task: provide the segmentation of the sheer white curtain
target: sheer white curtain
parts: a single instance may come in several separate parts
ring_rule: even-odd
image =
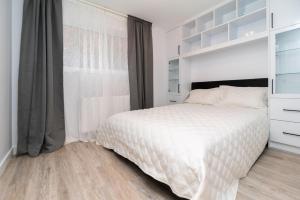
[[[64,99],[65,103],[66,141],[68,143],[75,141],[94,141],[96,131],[107,118],[116,113],[129,110],[129,86],[127,56],[127,19],[107,12],[98,8],[85,4],[75,0],[64,0],[63,6],[64,12]]]

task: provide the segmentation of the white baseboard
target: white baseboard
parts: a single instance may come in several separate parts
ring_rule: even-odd
[[[0,177],[6,168],[12,156],[13,152],[13,147],[12,147],[2,160],[0,162]]]
[[[13,156],[16,156],[17,154],[17,147],[13,145],[12,148],[12,152]]]
[[[300,148],[295,147],[279,143],[269,141],[269,147],[278,149],[289,152],[297,154],[300,154]]]

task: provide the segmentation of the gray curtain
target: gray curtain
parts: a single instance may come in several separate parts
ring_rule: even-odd
[[[65,139],[64,111],[63,92],[63,51],[62,0],[24,0],[22,33],[20,59],[18,101],[18,144],[17,151],[18,155],[27,153],[32,156],[36,156],[42,152],[51,152],[63,146]]]
[[[129,72],[130,94],[130,98],[131,110],[144,109],[153,107],[153,53],[152,30],[152,25],[151,23],[135,17],[129,15],[128,20],[128,62]]]

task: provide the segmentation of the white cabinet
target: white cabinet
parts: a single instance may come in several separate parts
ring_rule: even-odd
[[[172,30],[167,33],[167,54],[169,62],[169,66],[168,68],[169,72],[168,79],[168,94],[169,104],[182,103],[189,93],[191,84],[190,79],[190,67],[188,61],[183,60],[180,55],[181,51],[181,46],[183,34],[192,34],[194,30],[193,29],[194,24],[187,24],[188,28],[186,30],[182,30],[181,26]],[[210,22],[207,22],[208,27]],[[202,19],[208,21],[208,19]]]
[[[267,30],[267,13],[266,0],[233,0],[229,1],[226,1],[212,9],[192,19],[185,22],[182,26],[182,57],[187,58],[229,47],[267,38],[268,33]]]
[[[269,143],[271,147],[279,148],[285,150],[291,151],[295,153],[300,153],[300,25],[295,25],[271,31],[269,43],[270,67],[270,79],[272,80],[271,95],[269,107],[270,119],[270,141]]]
[[[300,1],[298,0],[270,0],[270,11],[271,23],[271,27],[272,29],[276,29],[293,25],[300,23]]]
[[[272,84],[272,96],[283,97],[300,97],[300,24],[295,26],[290,26],[290,27],[274,31],[271,32],[270,39],[270,51]]]
[[[190,81],[190,70],[189,63],[180,58],[177,58],[169,60],[169,64],[168,71],[169,72],[168,77],[168,88],[169,96],[168,94],[170,104],[178,103],[182,103],[188,95],[189,94],[191,82]]]
[[[179,59],[169,60],[169,66],[168,70],[169,72],[168,74],[169,88],[168,90],[170,94],[178,95],[180,93],[179,76]]]
[[[181,33],[181,29],[179,28],[177,28],[172,30],[168,32],[167,33],[167,53],[168,59],[172,59],[178,57],[180,53],[180,47],[182,34]]]

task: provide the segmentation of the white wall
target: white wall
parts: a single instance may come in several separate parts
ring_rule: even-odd
[[[12,144],[11,139],[11,125],[10,127],[11,119],[11,0],[0,0],[0,25],[1,29],[0,36],[0,166],[0,170],[1,169],[5,156],[9,153]]]
[[[166,52],[166,31],[163,29],[154,25],[153,25],[152,29],[153,39],[153,71],[154,81],[153,79],[154,85],[154,106],[159,106],[166,105],[168,102],[168,64]]]
[[[17,105],[18,99],[17,101],[18,91],[18,80],[19,62],[20,48],[21,32],[22,26],[23,4],[23,0],[12,0],[12,124],[12,144],[15,150],[16,150],[17,140]]]
[[[243,79],[260,78],[264,78],[268,76],[267,57],[267,40],[263,41],[258,41],[240,46],[225,49],[215,52],[203,55],[196,57],[191,60],[191,81],[194,82],[208,81],[225,80]]]

